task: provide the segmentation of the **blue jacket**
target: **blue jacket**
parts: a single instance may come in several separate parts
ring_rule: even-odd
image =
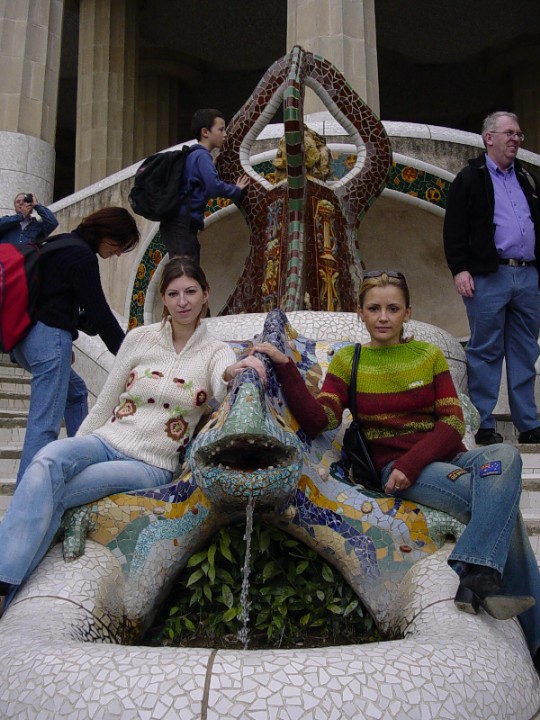
[[[179,214],[184,215],[189,207],[191,219],[201,230],[204,225],[204,212],[209,199],[219,197],[240,200],[242,196],[242,191],[236,184],[224,182],[220,179],[211,154],[203,145],[193,145],[193,150],[188,154],[184,171],[184,177],[181,188],[181,195],[184,196]]]
[[[32,242],[38,239],[43,239],[56,229],[58,222],[53,213],[44,206],[38,204],[34,208],[43,220],[39,221],[33,217],[22,231],[20,223],[25,219],[22,213],[18,213],[11,216],[5,216],[0,218],[0,243],[22,244],[28,242]]]

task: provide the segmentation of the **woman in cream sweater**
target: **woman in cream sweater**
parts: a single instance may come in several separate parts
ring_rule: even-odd
[[[209,401],[221,402],[226,394],[227,383],[249,366],[255,368],[264,379],[264,363],[250,356],[236,363],[234,352],[227,344],[211,337],[201,320],[207,312],[209,286],[202,270],[189,259],[180,257],[172,259],[165,267],[160,286],[164,307],[162,322],[137,328],[129,332],[120,348],[111,371],[95,405],[81,426],[76,437],[53,441],[37,453],[21,479],[0,528],[0,596],[12,596],[45,555],[67,509],[95,501],[108,495],[164,485],[170,482],[202,415],[209,412]]]

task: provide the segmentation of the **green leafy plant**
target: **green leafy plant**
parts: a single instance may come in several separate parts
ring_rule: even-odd
[[[251,541],[251,571],[249,577],[249,647],[291,647],[365,642],[381,639],[370,616],[345,580],[313,550],[278,529],[255,523]],[[242,627],[242,610],[240,599],[245,551],[245,524],[224,527],[206,547],[191,557],[158,620],[147,636],[146,641],[153,644],[242,647],[237,635]]]

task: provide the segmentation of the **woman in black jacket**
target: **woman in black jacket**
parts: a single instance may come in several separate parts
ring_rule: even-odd
[[[71,368],[72,356],[72,341],[77,338],[78,309],[82,308],[95,331],[99,334],[111,353],[116,354],[124,338],[124,333],[108,305],[102,289],[97,256],[106,259],[132,250],[139,242],[139,232],[134,219],[126,209],[118,207],[108,207],[91,214],[72,232],[49,241],[62,243],[67,238],[81,238],[84,242],[79,246],[69,246],[43,256],[40,262],[41,287],[38,302],[37,322],[26,336],[13,349],[13,354],[18,363],[32,374],[29,414],[17,482],[38,450],[58,437],[64,416],[68,436],[74,435],[88,411],[86,387],[81,377]]]

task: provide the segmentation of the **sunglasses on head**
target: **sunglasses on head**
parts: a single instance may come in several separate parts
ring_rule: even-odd
[[[405,281],[405,277],[403,273],[399,271],[393,270],[373,270],[363,274],[363,279],[376,278],[386,274],[389,278],[393,278]]]

